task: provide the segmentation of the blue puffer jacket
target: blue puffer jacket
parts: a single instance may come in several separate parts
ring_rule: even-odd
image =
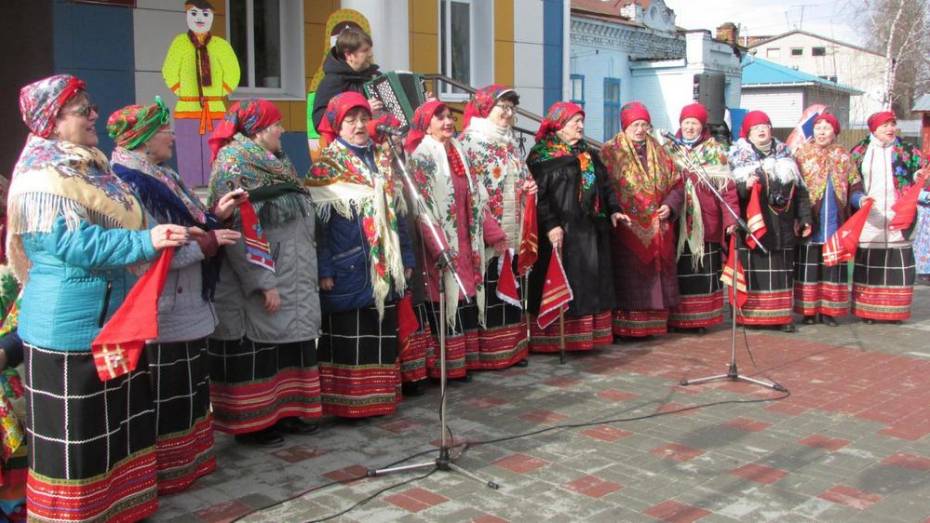
[[[58,218],[49,233],[35,233],[22,235],[24,251],[31,263],[22,298],[18,333],[24,342],[44,348],[63,351],[88,351],[102,324],[116,311],[136,278],[125,266],[153,259],[157,255],[148,230],[109,229],[83,222],[74,230],[67,230],[64,218]]]
[[[352,221],[334,212],[328,222],[322,225],[318,238],[318,252],[319,278],[334,278],[334,288],[330,291],[321,291],[320,296],[323,313],[334,313],[368,307],[374,304],[370,273],[369,246],[363,230],[361,218],[356,215]],[[398,231],[404,268],[415,268],[415,261],[406,220],[398,219]]]

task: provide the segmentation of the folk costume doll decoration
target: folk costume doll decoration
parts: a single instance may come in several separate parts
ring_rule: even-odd
[[[172,42],[163,62],[162,73],[166,86],[178,96],[174,110],[178,171],[189,186],[205,186],[211,171],[211,154],[207,140],[214,127],[223,119],[226,109],[224,99],[240,85],[240,65],[235,52],[227,41],[211,33],[215,10],[209,0],[185,0],[185,9],[188,31],[177,35]]]

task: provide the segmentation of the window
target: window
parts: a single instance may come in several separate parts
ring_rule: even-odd
[[[571,90],[571,101],[583,107],[585,103],[584,92],[584,75],[576,74],[570,74]]]
[[[825,47],[813,47],[812,50],[812,56],[824,56],[826,55],[826,51]]]
[[[803,48],[792,48],[791,51],[791,55],[794,56],[803,56]]]
[[[604,78],[604,141],[608,140],[620,132],[620,119],[621,99],[620,78]]]
[[[240,84],[236,94],[245,95],[257,95],[283,99],[294,98],[304,99],[303,18],[302,3],[285,0],[227,0],[227,17],[229,41],[238,58],[241,72]]]
[[[442,74],[465,84],[475,86],[487,85],[493,82],[493,43],[494,37],[493,2],[475,2],[471,0],[439,0],[440,4],[440,61],[440,67]],[[441,94],[443,100],[455,101],[468,99],[465,91],[443,84]]]
[[[780,56],[780,48],[767,48],[766,51],[766,57],[769,58],[779,58]]]

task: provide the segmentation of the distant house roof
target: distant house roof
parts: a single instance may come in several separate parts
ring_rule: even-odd
[[[930,93],[921,95],[915,102],[912,111],[930,112]]]
[[[815,86],[846,93],[853,95],[860,95],[864,92],[851,87],[826,80],[817,76],[747,54],[742,61],[742,88],[751,88],[797,86]]]
[[[610,16],[620,16],[620,10],[635,1],[644,9],[648,9],[650,2],[647,0],[571,0],[571,9],[585,11],[591,13]]]
[[[768,37],[762,40],[752,43],[749,47],[751,48],[758,47],[783,38],[795,34],[801,34],[839,45],[875,55],[878,56],[885,56],[875,51],[852,44],[829,38],[824,37],[824,36],[801,30],[794,30],[775,36]]]

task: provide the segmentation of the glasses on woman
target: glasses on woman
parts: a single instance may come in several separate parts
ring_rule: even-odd
[[[514,105],[508,104],[496,104],[496,107],[500,109],[503,113],[508,114],[515,114],[516,108]]]
[[[69,111],[65,114],[71,114],[85,118],[89,118],[93,112],[99,114],[98,106],[92,103],[88,103],[80,106],[75,109]]]
[[[365,116],[352,117],[348,117],[343,120],[343,124],[344,123],[350,126],[354,126],[359,123],[363,125],[367,125],[371,120],[370,116],[365,115]]]

